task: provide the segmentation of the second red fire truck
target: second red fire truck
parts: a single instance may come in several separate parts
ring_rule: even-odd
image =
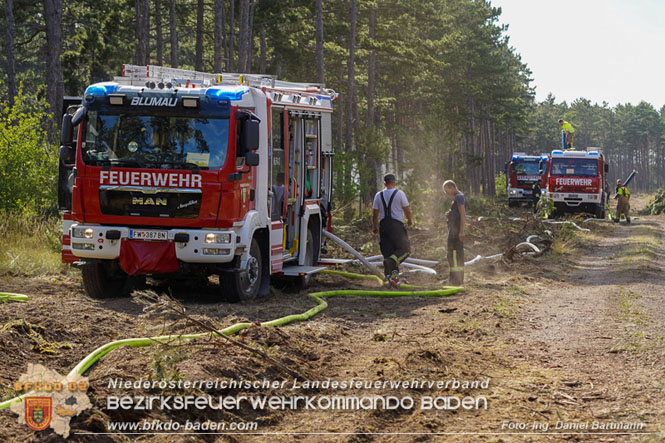
[[[543,194],[553,200],[557,213],[574,212],[587,212],[598,218],[604,218],[608,195],[607,175],[609,167],[602,152],[597,148],[587,148],[587,151],[567,150],[553,150],[547,161],[541,161],[541,168],[545,174]]]
[[[531,204],[533,201],[533,190],[534,184],[538,184],[542,188],[544,185],[543,176],[540,171],[541,160],[547,159],[547,154],[539,155],[527,155],[524,153],[514,153],[511,158],[511,161],[506,164],[506,172],[508,203],[509,207],[513,207],[523,203]]]

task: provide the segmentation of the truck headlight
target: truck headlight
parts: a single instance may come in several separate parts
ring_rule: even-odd
[[[91,239],[93,236],[94,232],[92,228],[87,228],[76,227],[72,228],[72,237],[77,238],[82,238]]]
[[[226,244],[231,243],[231,234],[229,233],[208,233],[205,238],[205,242],[209,244],[217,243],[222,244]]]

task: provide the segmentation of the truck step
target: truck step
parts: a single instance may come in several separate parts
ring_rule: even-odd
[[[325,266],[300,266],[297,265],[293,266],[285,266],[282,271],[284,276],[303,276],[312,275],[317,273],[328,268]]]
[[[348,259],[341,259],[329,258],[319,259],[319,265],[330,266],[336,266],[345,264],[350,262],[354,260]]]

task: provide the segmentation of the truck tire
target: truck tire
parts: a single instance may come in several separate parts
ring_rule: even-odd
[[[126,296],[128,294],[127,287],[128,278],[127,274],[123,272],[115,262],[96,261],[82,266],[82,278],[85,291],[90,298],[101,299]]]
[[[258,295],[261,288],[261,284],[265,277],[263,272],[265,271],[260,247],[256,238],[253,238],[249,249],[250,257],[245,269],[236,271],[231,271],[220,274],[221,291],[226,301],[233,303],[241,301],[254,299]],[[234,268],[238,268],[241,264],[239,255],[233,262]]]
[[[596,208],[595,213],[595,217],[599,219],[604,219],[605,217],[605,210],[604,206],[600,205],[599,204]]]
[[[517,206],[517,202],[511,199],[509,199],[508,202],[508,207],[511,208],[515,207]]]
[[[314,233],[310,226],[307,233],[307,244],[305,254],[304,266],[315,266],[318,264],[320,253],[320,244],[315,239],[317,238]],[[308,275],[299,277],[299,285],[300,289],[306,289],[309,285],[313,279],[313,275]]]

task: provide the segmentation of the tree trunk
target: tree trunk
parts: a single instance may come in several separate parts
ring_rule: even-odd
[[[238,72],[247,72],[247,55],[249,42],[248,41],[249,8],[249,0],[240,0],[240,17],[239,34],[238,57],[238,64],[237,68]]]
[[[62,110],[62,104],[64,93],[64,84],[60,57],[62,50],[62,23],[63,5],[62,0],[44,0],[44,15],[46,27],[47,58],[46,71],[47,89],[46,94],[46,98],[52,112],[53,120],[58,124],[61,118]]]
[[[163,65],[163,37],[162,32],[161,9],[161,0],[155,0],[155,23],[156,45],[156,63],[159,67]]]
[[[267,69],[267,63],[266,56],[267,58],[266,51],[267,53],[266,36],[265,25],[261,23],[260,38],[260,47],[259,70],[259,74],[265,74]]]
[[[170,30],[170,61],[171,67],[176,68],[178,67],[178,45],[177,30],[176,5],[176,0],[170,0],[169,10]]]
[[[7,72],[8,98],[9,107],[12,107],[14,103],[14,99],[17,94],[16,75],[15,71],[14,48],[14,29],[13,6],[13,0],[5,0],[5,8],[6,30],[5,32],[6,40],[5,44],[6,48]]]
[[[221,0],[215,0],[214,5],[214,72],[218,73],[222,73],[223,44],[224,13],[223,1]]]
[[[247,43],[246,66],[246,72],[252,72],[253,68],[253,56],[254,52],[253,25],[254,14],[255,8],[255,0],[250,0],[248,18]]]
[[[135,36],[136,42],[134,59],[136,64],[141,65],[145,65],[145,56],[143,52],[142,35],[142,0],[135,0]]]
[[[369,27],[368,32],[369,42],[372,47],[369,54],[368,63],[367,104],[367,113],[366,130],[375,127],[375,111],[374,106],[375,84],[376,62],[376,52],[373,48],[375,38],[376,20],[376,8],[372,7],[369,12]],[[368,167],[368,175],[366,178],[366,190],[364,198],[367,203],[371,203],[373,195],[377,192],[379,171],[378,173],[379,164],[376,158],[371,154],[366,160]]]
[[[325,84],[324,59],[324,54],[323,13],[323,9],[322,0],[316,0],[315,8],[316,10],[316,29],[315,33],[316,39],[316,51],[315,55],[316,71],[316,79],[317,83]]]
[[[353,144],[354,106],[353,106],[355,94],[355,47],[356,33],[357,11],[358,9],[357,0],[351,0],[350,34],[349,39],[349,55],[347,63],[347,86],[346,109],[346,133],[345,148],[346,158],[350,160],[353,149]],[[348,199],[352,199],[351,190],[351,162],[348,160],[348,166],[345,170],[345,184],[348,189],[347,194]],[[352,216],[352,211],[345,211],[344,218],[348,222]]]
[[[368,32],[369,42],[372,47],[369,53],[368,64],[367,104],[367,127],[370,127],[374,125],[375,115],[374,104],[375,84],[376,62],[376,52],[373,48],[375,41],[376,17],[376,8],[372,8],[369,12],[369,27]]]
[[[143,35],[142,39],[143,43],[143,49],[145,56],[145,65],[150,63],[150,5],[150,0],[142,0],[143,12],[142,10],[143,18],[143,26],[142,31]]]
[[[197,0],[197,11],[196,32],[195,55],[195,71],[203,71],[203,29],[204,25],[203,21],[204,17],[204,0]]]
[[[237,71],[235,63],[235,50],[234,46],[235,26],[235,0],[230,0],[229,24],[229,28],[228,41],[229,46],[227,64],[227,71],[232,72]]]

